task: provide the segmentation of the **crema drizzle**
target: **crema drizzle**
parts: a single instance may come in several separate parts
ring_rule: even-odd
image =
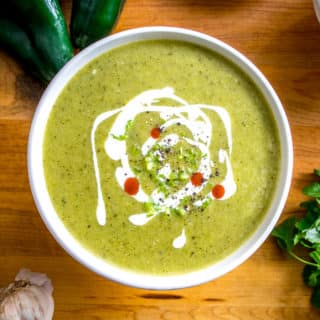
[[[131,100],[123,107],[100,114],[94,121],[91,133],[92,154],[98,195],[96,212],[97,220],[100,225],[106,225],[106,210],[101,185],[101,180],[95,143],[95,137],[96,131],[100,124],[111,117],[117,115],[104,144],[105,151],[112,160],[120,161],[121,165],[116,169],[115,176],[120,188],[124,189],[124,182],[129,177],[136,177],[130,167],[125,139],[120,141],[114,137],[126,135],[127,124],[135,119],[138,114],[145,112],[158,112],[165,123],[160,127],[163,137],[160,139],[148,138],[141,148],[142,155],[146,156],[152,149],[155,143],[167,147],[171,147],[182,141],[198,148],[204,156],[200,160],[197,171],[202,173],[204,181],[200,186],[195,186],[189,181],[178,191],[166,197],[156,188],[150,195],[146,194],[141,186],[137,194],[132,196],[139,202],[145,203],[151,200],[154,204],[171,209],[176,208],[185,197],[197,194],[205,187],[210,176],[213,163],[210,156],[210,147],[212,136],[212,124],[204,111],[213,111],[219,116],[223,123],[226,132],[229,150],[219,149],[219,162],[226,165],[226,176],[220,184],[225,188],[225,194],[220,200],[229,199],[236,191],[236,186],[233,175],[231,163],[232,143],[231,122],[228,112],[222,107],[203,104],[196,104],[190,105],[184,100],[174,94],[173,88],[167,87],[162,89],[148,90],[143,92]],[[144,212],[129,216],[129,221],[136,226],[142,226],[155,217],[160,212],[150,215]],[[176,134],[164,135],[167,129],[178,123],[188,128],[193,138],[180,137]],[[181,235],[173,241],[173,248],[182,248],[186,242],[186,236],[184,228]],[[166,98],[175,101],[181,106],[174,106],[152,105]],[[204,198],[193,202],[195,206],[202,206],[207,200],[216,200],[210,191]],[[164,176],[171,174],[171,166],[167,164],[159,170]]]

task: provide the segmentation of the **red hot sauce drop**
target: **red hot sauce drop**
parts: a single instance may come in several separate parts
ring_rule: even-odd
[[[130,177],[125,180],[124,187],[124,191],[130,195],[132,195],[132,196],[137,194],[139,190],[139,183],[138,179],[134,177]]]
[[[203,182],[203,177],[202,173],[198,172],[194,173],[191,177],[191,183],[195,186],[200,186]]]
[[[212,193],[213,197],[217,199],[221,199],[224,195],[225,193],[225,189],[222,185],[219,184],[215,185],[212,189]]]
[[[161,129],[158,127],[156,127],[152,129],[150,133],[151,137],[155,139],[158,139],[159,138],[161,133]]]

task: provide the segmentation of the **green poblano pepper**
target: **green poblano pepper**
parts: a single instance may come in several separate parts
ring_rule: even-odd
[[[73,0],[72,10],[71,25],[70,29],[72,42],[75,47],[81,49],[98,40],[107,34],[110,33],[118,18],[122,10],[125,0]]]
[[[64,17],[60,6],[57,0],[12,0],[4,5],[1,15],[0,44],[13,53],[39,78],[43,81],[48,82],[64,65],[73,55],[73,51]]]

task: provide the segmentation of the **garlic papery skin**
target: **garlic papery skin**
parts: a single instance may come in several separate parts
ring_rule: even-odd
[[[44,274],[32,272],[27,269],[21,269],[17,275],[14,281],[5,288],[0,289],[0,320],[52,320],[54,308],[54,303],[52,295],[53,289],[50,279]]]

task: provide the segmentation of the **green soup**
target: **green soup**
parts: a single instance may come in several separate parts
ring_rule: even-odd
[[[117,48],[96,58],[75,75],[58,98],[51,112],[46,129],[44,145],[44,165],[47,187],[55,209],[66,227],[80,243],[94,254],[115,265],[138,272],[153,274],[177,274],[199,269],[220,260],[235,251],[255,230],[265,215],[272,200],[278,177],[280,158],[280,147],[277,129],[269,107],[258,89],[239,69],[228,60],[201,47],[184,42],[159,40],[139,42]]]

